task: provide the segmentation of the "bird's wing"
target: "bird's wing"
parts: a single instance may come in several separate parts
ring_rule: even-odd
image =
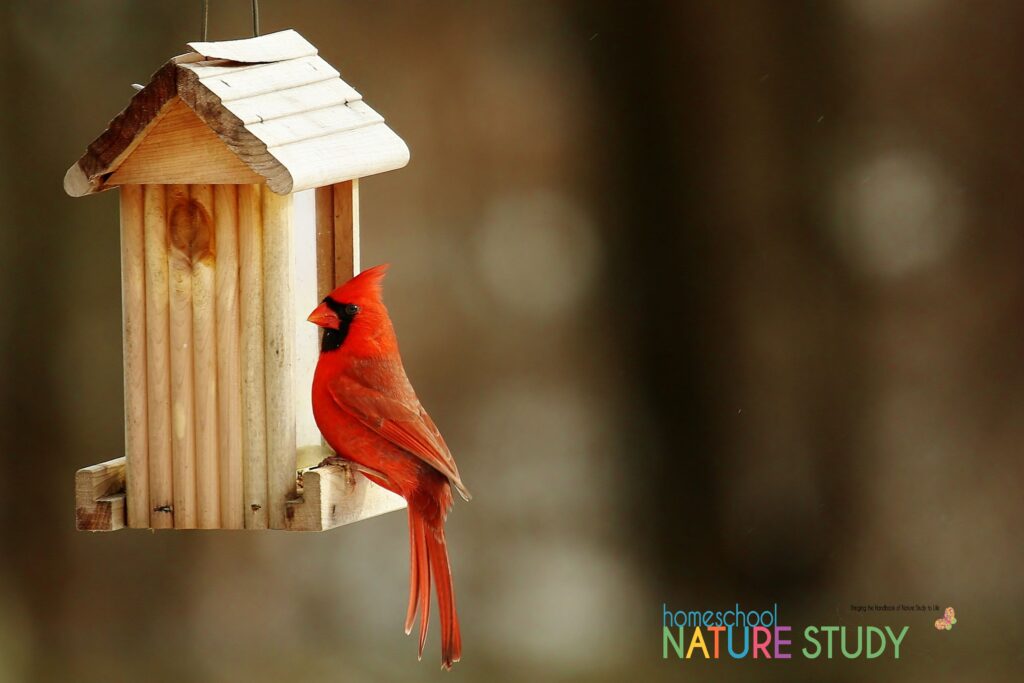
[[[333,378],[329,386],[331,395],[337,405],[364,425],[396,445],[418,457],[447,477],[464,498],[469,499],[469,493],[461,482],[455,462],[439,431],[420,403],[399,359],[387,358],[359,359]]]

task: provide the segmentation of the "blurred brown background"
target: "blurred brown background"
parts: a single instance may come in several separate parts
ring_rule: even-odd
[[[0,450],[5,468],[0,479],[0,681],[629,680],[1019,680],[1021,669],[1024,394],[1024,5],[1016,1],[889,0],[629,3],[597,1],[261,2],[264,32],[295,27],[379,110],[413,150],[409,167],[363,183],[363,265],[391,261],[387,295],[412,380],[452,446],[475,500],[455,507],[449,526],[466,657],[447,678],[438,672],[436,622],[422,664],[402,631],[408,563],[406,516],[397,513],[324,534],[199,532],[86,535],[73,531],[72,472],[123,453],[117,200],[113,193],[74,201],[61,192],[62,174],[152,72],[199,34],[199,2],[7,2],[0,7]],[[661,603],[680,610],[777,603],[786,624],[911,624],[900,661],[681,662],[661,660]],[[934,631],[931,614],[855,615],[850,603],[936,602],[955,606],[961,623],[949,634]],[[209,23],[213,41],[249,35],[249,2],[214,0]]]

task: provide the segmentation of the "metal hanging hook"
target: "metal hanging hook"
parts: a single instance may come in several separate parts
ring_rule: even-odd
[[[208,36],[209,0],[203,0],[202,7],[201,40],[206,43]],[[258,0],[252,0],[252,14],[253,34],[254,38],[260,35],[259,4]]]

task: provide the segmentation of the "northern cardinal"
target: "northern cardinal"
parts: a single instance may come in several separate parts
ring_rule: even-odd
[[[420,614],[419,657],[423,651],[429,617],[430,581],[433,574],[440,614],[442,665],[446,670],[461,657],[461,638],[444,530],[445,519],[453,503],[452,486],[467,500],[471,498],[460,477],[454,460],[439,431],[418,400],[403,367],[393,327],[382,299],[381,284],[388,264],[366,270],[331,292],[307,319],[323,329],[321,349],[311,389],[314,418],[324,438],[340,457],[353,463],[369,479],[407,499],[410,534],[410,595],[405,624],[406,635],[411,632],[418,607]]]

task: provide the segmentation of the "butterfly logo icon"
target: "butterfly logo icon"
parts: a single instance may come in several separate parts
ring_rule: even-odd
[[[935,621],[935,628],[940,631],[945,630],[951,630],[953,625],[957,623],[954,610],[952,607],[948,607],[945,611],[943,617]]]

